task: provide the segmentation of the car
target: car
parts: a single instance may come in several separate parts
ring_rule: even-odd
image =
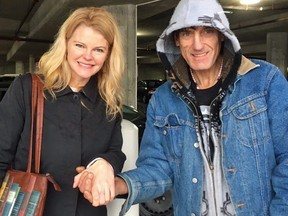
[[[155,198],[146,202],[142,203],[139,204],[139,212],[140,216],[173,216],[172,194],[171,191],[167,191],[161,196]],[[123,118],[128,120],[135,124],[138,128],[139,139],[138,141],[140,146],[141,141],[145,127],[146,120],[146,116],[145,113],[130,106],[124,105],[123,106]]]
[[[149,79],[145,80],[141,80],[137,82],[137,101],[139,101],[147,104],[152,95],[158,87],[166,81],[165,79]]]
[[[139,208],[139,212],[140,216],[172,216],[174,215],[173,210],[172,199],[172,195],[171,191],[168,191],[163,194],[163,195],[148,201],[143,203],[140,203]]]
[[[141,140],[143,135],[144,129],[145,129],[146,117],[145,113],[142,112],[138,110],[131,106],[125,105],[122,106],[123,118],[130,121],[138,127],[138,144],[140,145]]]
[[[0,101],[1,101],[5,94],[8,88],[12,82],[15,78],[16,77],[20,75],[18,74],[3,74],[5,75],[0,75]]]

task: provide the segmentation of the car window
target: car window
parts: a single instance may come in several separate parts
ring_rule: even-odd
[[[154,87],[155,86],[155,82],[153,81],[149,81],[147,86],[150,87]]]
[[[139,81],[137,84],[138,87],[146,87],[147,85],[148,84],[144,81]]]

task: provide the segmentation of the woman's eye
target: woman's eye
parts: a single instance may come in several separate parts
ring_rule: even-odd
[[[85,47],[81,44],[75,44],[76,47],[82,48]]]
[[[94,51],[96,51],[98,53],[104,53],[104,49],[98,48],[94,49]]]

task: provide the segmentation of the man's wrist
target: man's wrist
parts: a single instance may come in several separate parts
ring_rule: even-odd
[[[117,176],[115,178],[115,189],[116,195],[124,195],[128,193],[128,187],[125,181],[121,177]]]

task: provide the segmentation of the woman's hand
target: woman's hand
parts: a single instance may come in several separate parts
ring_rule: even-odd
[[[73,189],[74,188],[78,187],[80,191],[84,194],[84,197],[96,207],[101,205],[105,205],[113,200],[115,196],[114,173],[114,171],[112,167],[107,161],[103,159],[99,159],[93,164],[88,168],[84,170],[84,167],[78,167],[76,170],[81,173],[74,177]]]

